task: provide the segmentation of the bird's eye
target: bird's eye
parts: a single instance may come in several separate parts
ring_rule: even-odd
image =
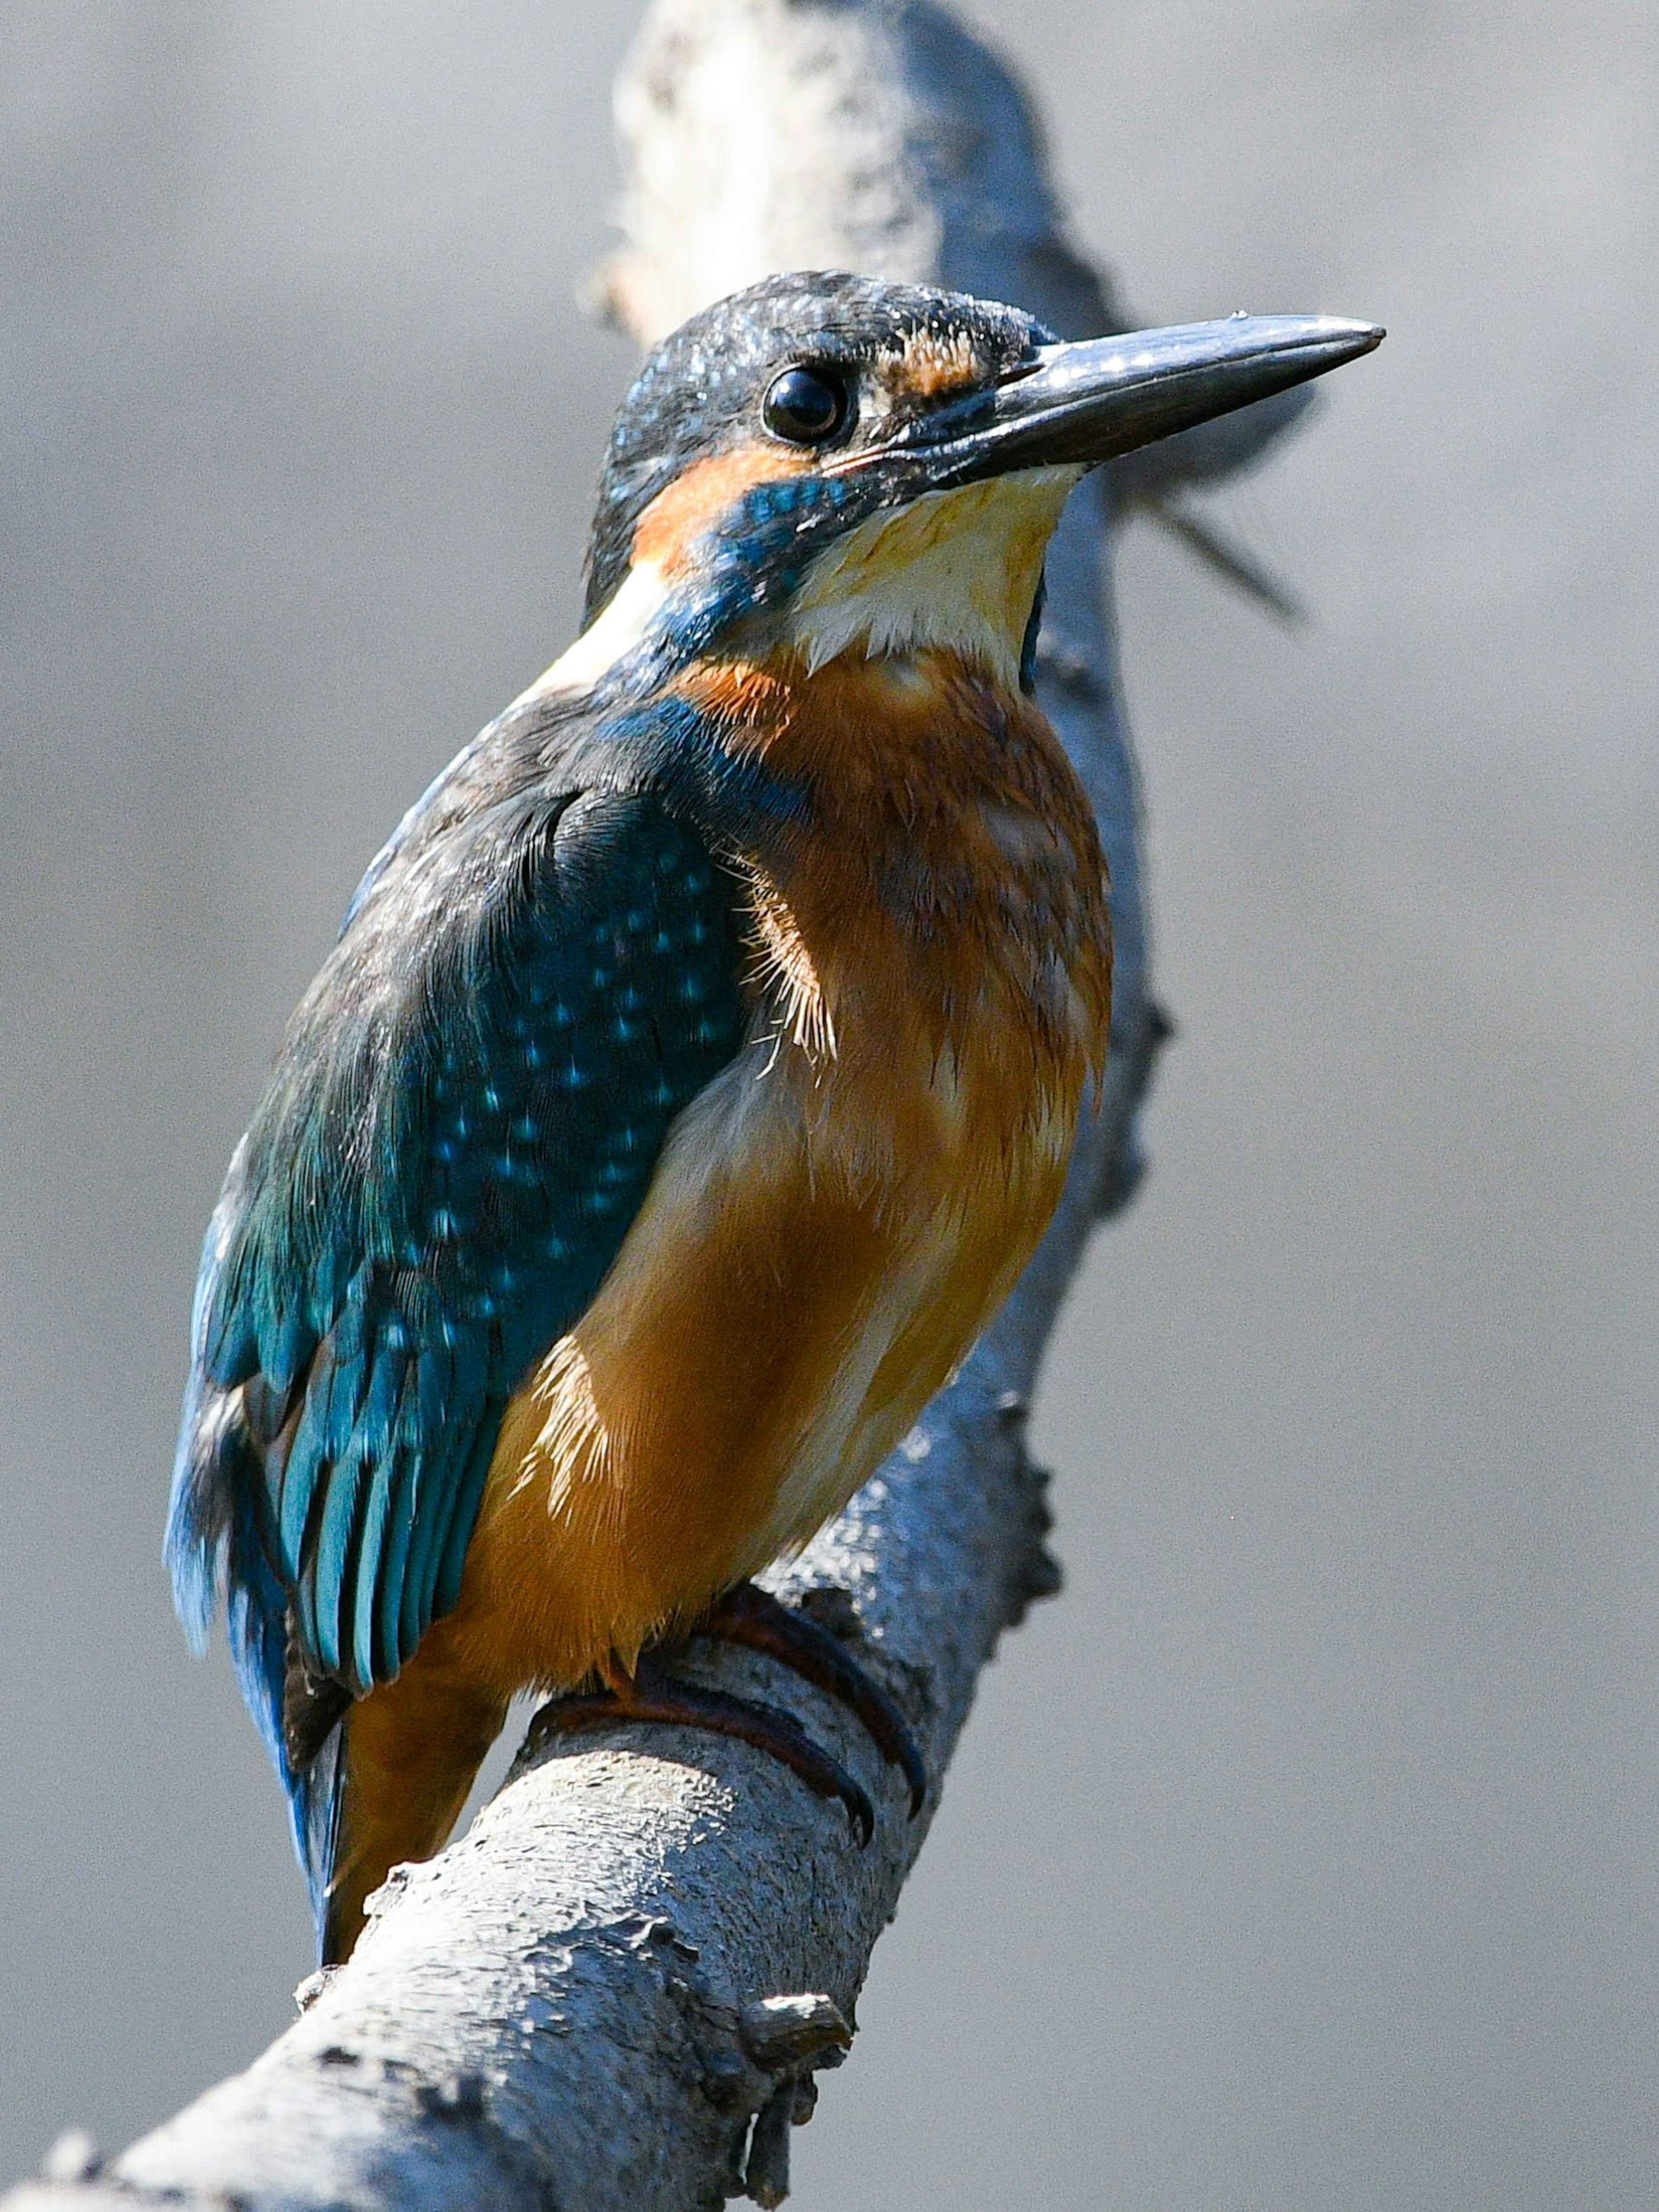
[[[848,410],[848,394],[839,380],[820,370],[797,365],[783,371],[769,386],[763,403],[763,418],[769,431],[792,443],[809,446],[823,442],[843,425]]]

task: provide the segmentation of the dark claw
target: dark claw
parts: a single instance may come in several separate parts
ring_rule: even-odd
[[[915,1819],[925,1801],[927,1777],[917,1745],[905,1717],[888,1693],[828,1631],[751,1583],[742,1583],[724,1595],[698,1627],[697,1633],[754,1649],[775,1657],[816,1686],[841,1700],[857,1716],[887,1761],[900,1767],[910,1789],[910,1818]]]
[[[821,1796],[842,1802],[861,1848],[868,1844],[874,1832],[875,1812],[867,1794],[835,1759],[818,1747],[791,1716],[774,1707],[670,1677],[642,1661],[631,1684],[619,1691],[603,1691],[553,1698],[533,1716],[526,1738],[532,1748],[539,1749],[552,1737],[631,1722],[653,1722],[688,1726],[741,1740],[778,1758]]]

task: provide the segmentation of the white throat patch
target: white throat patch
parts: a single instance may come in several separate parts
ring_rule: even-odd
[[[512,703],[516,707],[544,696],[586,690],[598,682],[638,646],[669,598],[669,589],[659,566],[652,561],[641,561],[632,567],[602,612],[561,656]]]
[[[812,671],[850,650],[871,658],[948,647],[985,662],[1011,689],[1017,683],[1020,653],[1048,540],[1082,467],[1069,465],[1029,470],[954,490],[925,494],[902,509],[875,515],[837,539],[812,565],[777,623],[781,640],[800,649]]]
[[[949,647],[982,661],[1011,689],[1017,681],[1020,652],[1048,539],[1083,468],[1069,465],[1020,471],[956,490],[926,494],[902,508],[878,514],[841,536],[814,562],[786,610],[765,626],[769,640],[801,650],[811,671],[851,650],[870,658]],[[603,612],[514,703],[588,689],[637,647],[672,596],[672,586],[655,561],[641,560],[629,572]]]

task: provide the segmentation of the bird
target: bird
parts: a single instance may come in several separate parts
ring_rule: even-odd
[[[435,778],[371,863],[285,1036],[205,1235],[165,1546],[179,1614],[198,1649],[222,1612],[240,1685],[282,1779],[325,1966],[348,1958],[391,1867],[441,1849],[516,1694],[543,1693],[547,1731],[665,1717],[761,1745],[870,1834],[868,1794],[787,1714],[680,1680],[660,1656],[693,1632],[762,1648],[849,1704],[919,1801],[927,1778],[902,1715],[842,1644],[755,1583],[835,1514],[902,1437],[996,1312],[1048,1225],[1108,1048],[1111,955],[1107,874],[1089,800],[1032,694],[1045,546],[1069,491],[1090,467],[1353,359],[1382,333],[1334,317],[1244,317],[1064,345],[1018,307],[834,270],[775,276],[708,308],[661,343],[623,401],[602,468],[576,641]]]

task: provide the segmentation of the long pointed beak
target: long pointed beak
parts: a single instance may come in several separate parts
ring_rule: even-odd
[[[1095,465],[1312,379],[1375,349],[1385,334],[1378,326],[1332,317],[1258,317],[1242,314],[1225,319],[1043,348],[996,387],[945,406],[913,422],[897,450],[920,465],[931,489],[949,489],[1018,470],[1051,465]]]

